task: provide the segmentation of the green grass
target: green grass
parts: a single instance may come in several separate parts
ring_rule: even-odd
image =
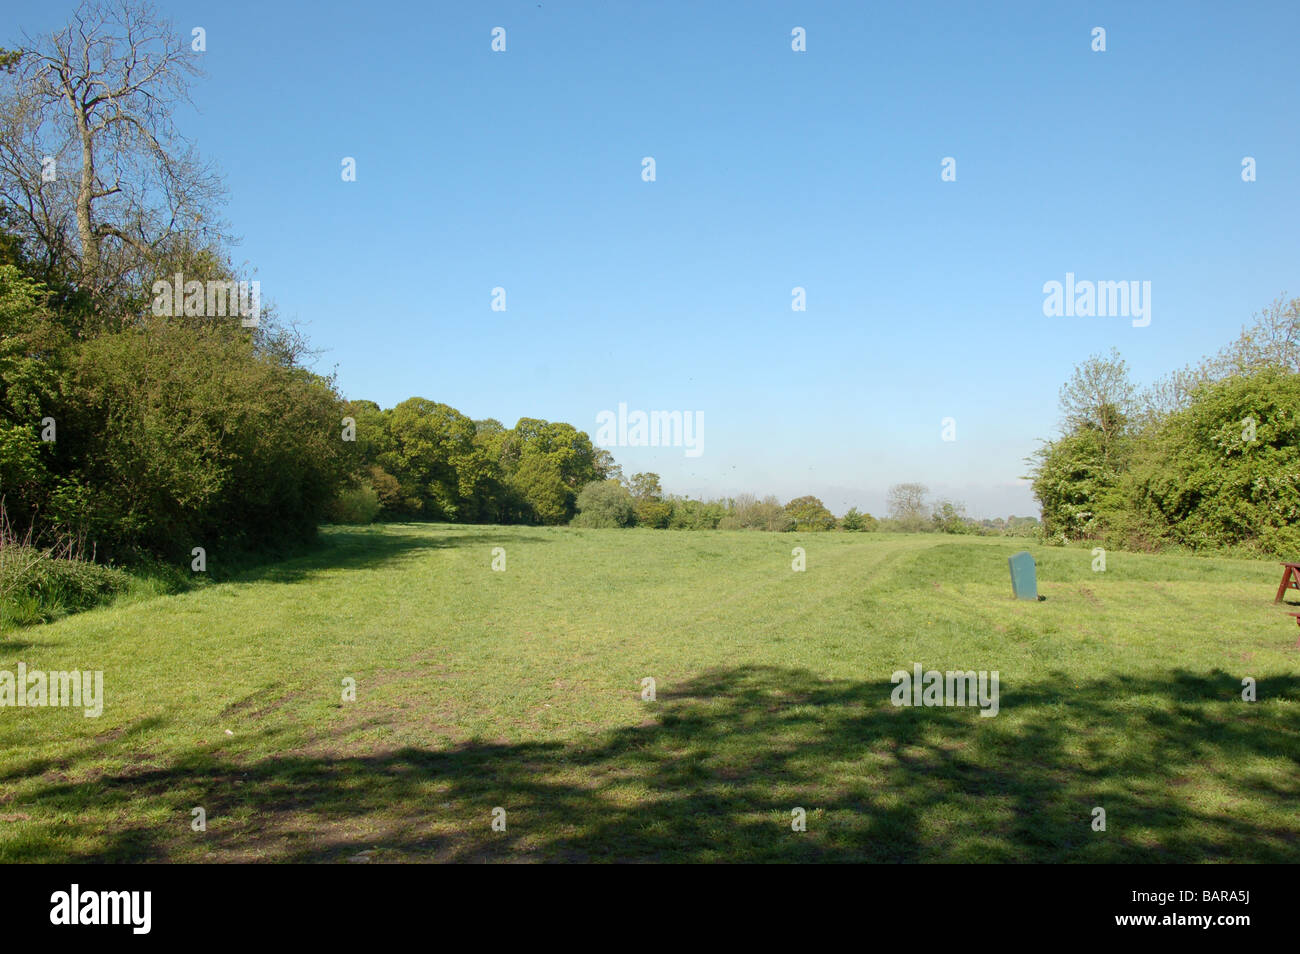
[[[877,534],[784,534],[403,525],[328,529],[319,550],[218,584],[119,603],[0,638],[0,668],[103,669],[107,704],[98,720],[67,709],[0,709],[0,861],[466,860],[903,861],[1300,861],[1300,687],[1295,621],[1271,603],[1280,570],[1268,561],[1108,553],[1105,573],[1092,573],[1090,552],[1003,539]],[[1001,713],[982,719],[975,708],[894,708],[890,675],[917,662],[934,669],[999,670]],[[1006,558],[1024,546],[1037,556],[1042,603],[1012,601]],[[793,546],[807,548],[807,572],[790,571]],[[1241,701],[1242,678],[1258,680],[1258,702]],[[507,571],[490,570],[492,546],[506,548]],[[807,809],[807,832],[791,831],[792,808]],[[206,808],[207,832],[191,831],[193,807]],[[357,680],[357,702],[341,702],[343,678]],[[642,678],[657,680],[657,701],[641,701]],[[1091,830],[1093,807],[1107,810],[1107,831]],[[493,808],[506,808],[506,832],[491,830]]]

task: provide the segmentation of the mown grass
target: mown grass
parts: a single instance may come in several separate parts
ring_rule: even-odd
[[[64,709],[0,709],[0,861],[466,860],[853,861],[1300,861],[1300,685],[1295,621],[1271,602],[1280,570],[1267,561],[1108,553],[1105,573],[1091,571],[1092,553],[1000,539],[880,534],[781,534],[401,525],[328,529],[318,551],[186,592],[127,601],[0,638],[0,668],[103,669],[107,702],[98,720]],[[894,708],[890,674],[917,661],[927,668],[1000,671],[999,716],[981,719],[976,708]],[[1011,600],[1006,557],[1025,546],[1039,559],[1039,604]],[[791,572],[791,547],[807,548],[807,572]],[[1258,702],[1242,701],[1242,678],[1257,679]],[[807,809],[807,832],[791,830],[793,808]],[[207,832],[191,830],[193,807],[206,809]],[[641,700],[642,678],[656,679],[657,700]],[[506,548],[506,571],[490,570],[495,546]],[[341,701],[343,679],[356,679],[357,701]],[[1107,830],[1093,831],[1093,808],[1106,809]],[[491,829],[495,807],[506,809],[506,831]]]

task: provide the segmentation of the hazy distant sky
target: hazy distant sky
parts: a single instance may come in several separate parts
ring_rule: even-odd
[[[281,3],[161,3],[179,31],[206,29],[205,70],[182,126],[226,173],[238,258],[255,263],[265,297],[302,322],[346,395],[391,405],[414,394],[447,403],[473,417],[565,419],[595,436],[597,413],[618,408],[703,411],[703,455],[688,459],[680,448],[613,449],[626,471],[655,470],[673,493],[819,495],[838,514],[852,504],[880,514],[887,485],[913,479],[966,502],[974,516],[1038,513],[1019,476],[1038,439],[1055,433],[1057,391],[1077,361],[1116,345],[1143,382],[1219,348],[1279,293],[1299,294],[1300,130],[1295,67],[1300,3],[767,3],[757,2]],[[1151,281],[1151,325],[1136,329],[1127,318],[1043,317],[1043,285],[1070,272],[1080,280]],[[68,5],[11,5],[6,21],[33,32],[66,20]],[[807,312],[791,311],[792,287],[807,289]],[[356,158],[357,182],[341,181],[342,157]],[[489,309],[493,287],[506,288],[506,312]],[[956,159],[956,182],[940,181],[942,158]],[[1241,181],[1244,156],[1256,158],[1257,182]],[[506,28],[506,53],[490,50],[495,26]],[[791,51],[793,28],[805,28],[807,52]],[[942,418],[956,419],[956,441],[941,441]],[[641,180],[644,156],[655,157],[657,181]],[[1096,26],[1106,28],[1106,52],[1091,50]]]

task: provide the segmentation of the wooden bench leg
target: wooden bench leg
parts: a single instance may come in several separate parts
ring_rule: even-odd
[[[1279,587],[1275,599],[1275,603],[1283,601],[1284,596],[1292,577],[1293,571],[1292,567],[1286,567]]]

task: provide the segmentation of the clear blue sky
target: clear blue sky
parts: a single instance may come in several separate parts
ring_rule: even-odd
[[[983,516],[1038,513],[1021,475],[1024,457],[1055,431],[1057,391],[1077,361],[1116,345],[1142,383],[1218,348],[1279,293],[1300,294],[1300,129],[1295,71],[1300,3],[1010,3],[396,2],[285,4],[241,1],[160,5],[182,33],[204,26],[208,47],[187,130],[227,174],[230,219],[268,299],[304,324],[345,394],[389,406],[414,394],[447,403],[473,417],[565,419],[595,436],[597,413],[618,407],[703,411],[704,455],[691,459],[675,448],[614,449],[626,471],[656,470],[670,492],[817,494],[838,514],[851,504],[880,513],[888,484],[916,479]],[[1070,272],[1082,279],[1151,281],[1152,324],[1137,329],[1125,318],[1044,318],[1042,285]],[[8,17],[30,31],[66,19],[67,5]],[[340,181],[341,157],[356,157],[358,182]],[[791,312],[791,287],[807,288],[808,311]],[[492,287],[506,287],[508,311],[489,310]],[[807,53],[791,52],[791,28],[807,29]],[[1256,157],[1258,182],[1241,181],[1242,157]],[[641,157],[657,159],[657,182],[641,181]],[[957,159],[957,181],[940,182],[940,160]],[[494,26],[507,29],[507,52],[490,51]],[[957,441],[941,441],[942,417],[957,419]],[[1107,29],[1107,52],[1091,51],[1094,26]]]

